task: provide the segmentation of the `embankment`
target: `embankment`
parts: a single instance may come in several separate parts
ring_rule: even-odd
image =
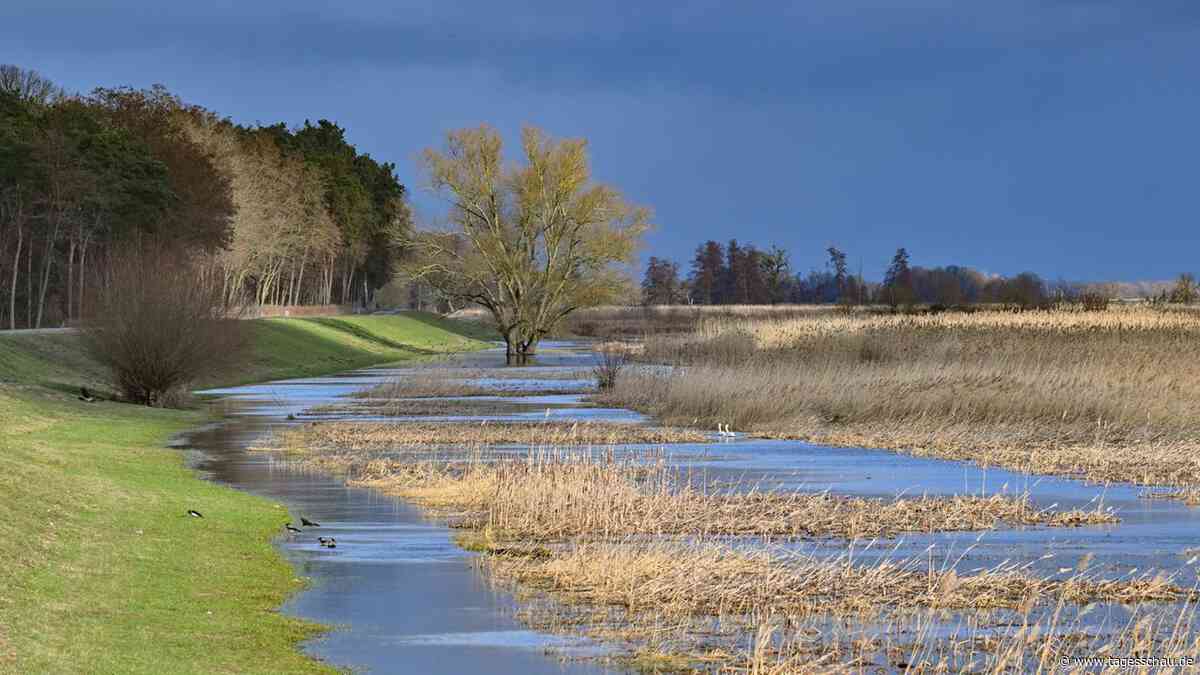
[[[103,372],[83,352],[76,334],[0,335],[0,542],[0,664],[0,672],[327,672],[329,668],[300,654],[296,646],[320,628],[277,613],[286,596],[303,585],[270,543],[289,514],[279,505],[201,480],[184,463],[181,454],[163,449],[170,435],[205,422],[202,412],[152,409],[103,401],[89,404],[75,399],[77,386],[103,384]],[[235,373],[216,376],[208,384],[229,384],[323,373],[483,346],[469,328],[424,313],[389,316],[256,320],[251,323],[253,346],[251,359]],[[187,517],[187,509],[199,510],[204,518]]]

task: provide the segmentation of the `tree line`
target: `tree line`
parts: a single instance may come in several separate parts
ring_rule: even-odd
[[[861,270],[850,269],[846,252],[832,245],[825,250],[826,266],[803,274],[792,272],[787,250],[773,246],[766,250],[732,239],[726,245],[710,240],[698,245],[686,273],[673,261],[655,256],[650,257],[641,283],[642,303],[649,305],[682,304],[728,305],[733,304],[838,304],[845,305],[882,304],[897,308],[922,304],[949,308],[981,303],[991,303],[1027,308],[1067,302],[1099,307],[1120,292],[1116,285],[1047,281],[1031,271],[1011,276],[989,275],[965,266],[920,267],[912,264],[907,249],[899,248],[886,267],[882,282],[865,281]],[[1193,276],[1184,273],[1171,287],[1162,289],[1151,298],[1169,302],[1193,302],[1200,298]]]
[[[0,67],[0,295],[0,328],[56,326],[86,316],[92,308],[95,288],[119,249],[165,248],[220,285],[222,298],[231,305],[365,303],[387,282],[412,228],[405,187],[397,180],[393,165],[360,153],[347,141],[345,129],[325,119],[292,129],[283,124],[243,126],[197,105],[186,103],[159,85],[146,90],[97,88],[88,95],[68,94],[38,73],[6,64]]]

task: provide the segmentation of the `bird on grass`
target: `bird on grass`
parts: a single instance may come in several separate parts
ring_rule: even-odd
[[[303,531],[293,526],[290,522],[285,523],[285,530],[290,533],[300,533]]]
[[[188,516],[196,518],[202,518],[205,516],[198,511],[190,508],[187,512]]]
[[[323,547],[333,549],[331,548],[336,548],[336,540],[331,537],[319,537],[318,540],[319,544]]]
[[[302,526],[307,527],[320,527],[319,523],[311,521],[304,517],[300,518]]]
[[[80,387],[80,391],[79,400],[86,402],[94,402],[98,399],[95,398],[87,387]]]

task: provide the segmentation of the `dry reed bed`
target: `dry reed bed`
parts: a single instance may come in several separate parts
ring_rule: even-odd
[[[871,606],[865,614],[831,616],[821,610],[803,615],[784,613],[735,617],[661,612],[652,607],[634,610],[614,604],[601,605],[580,599],[573,591],[546,590],[523,594],[524,604],[517,618],[539,630],[584,635],[621,648],[614,661],[642,672],[746,672],[764,674],[899,672],[913,673],[1132,672],[1120,664],[1071,664],[1063,659],[1082,656],[1152,656],[1200,663],[1200,636],[1196,631],[1196,604],[1190,600],[1168,605],[1142,603],[1108,626],[1108,619],[1089,619],[1095,604],[1080,609],[1060,597],[1055,605],[1035,593],[1056,590],[1035,584],[1030,595],[1022,599],[1018,610],[952,610],[919,606],[895,612]],[[490,579],[504,587],[517,587],[504,564],[513,559],[484,561],[484,568],[493,572]],[[961,587],[961,578],[948,576],[930,579],[931,594],[938,595],[943,587]],[[1133,672],[1171,672],[1170,668],[1146,667]],[[948,625],[948,615],[962,619]],[[545,577],[538,575],[536,583],[546,585]],[[1067,578],[1060,589],[1072,583]]]
[[[983,312],[968,315],[823,317],[759,322],[709,321],[691,335],[649,338],[641,358],[677,364],[672,374],[629,369],[600,400],[654,413],[671,422],[732,423],[736,429],[836,444],[915,449],[920,454],[976,460],[1025,471],[1184,487],[1200,483],[1200,315],[1140,308],[1099,313]]]
[[[276,447],[302,452],[345,451],[371,451],[439,446],[466,448],[497,445],[517,445],[533,447],[610,446],[628,444],[705,443],[712,441],[707,434],[692,429],[652,427],[625,423],[553,422],[523,422],[490,423],[464,422],[432,423],[408,422],[401,424],[390,423],[344,422],[313,423],[281,432],[276,440]]]
[[[1004,565],[962,576],[953,570],[927,569],[924,559],[888,560],[859,566],[848,556],[831,559],[782,550],[736,548],[714,543],[655,542],[651,543],[581,543],[556,552],[525,555],[512,553],[487,556],[486,565],[493,574],[531,587],[555,592],[568,601],[651,612],[661,617],[700,615],[727,617],[803,616],[815,614],[870,616],[912,608],[985,610],[1006,609],[1027,612],[1037,604],[1063,602],[1078,605],[1100,602],[1128,603],[1193,601],[1198,593],[1178,587],[1163,575],[1111,580],[1100,579],[1081,569],[1063,579],[1043,579],[1018,566]]]
[[[634,535],[741,536],[795,538],[832,537],[851,539],[890,537],[906,532],[980,531],[1005,525],[1066,527],[1119,523],[1115,514],[1101,508],[1060,512],[1035,508],[1026,496],[961,496],[906,498],[891,500],[791,492],[712,492],[695,486],[688,476],[670,468],[661,456],[657,461],[619,459],[587,453],[538,452],[526,457],[490,461],[443,461],[414,462],[406,458],[382,458],[370,460],[352,472],[355,484],[372,487],[432,507],[455,510],[460,527],[485,529],[494,536],[517,541],[557,541],[570,538],[610,538]]]

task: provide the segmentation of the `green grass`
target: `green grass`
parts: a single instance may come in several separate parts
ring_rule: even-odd
[[[238,369],[239,374],[223,380],[241,383],[317,375],[448,352],[472,350],[487,346],[481,339],[495,339],[472,324],[445,320],[429,313],[408,312],[400,315],[380,315],[298,319],[267,319],[250,321],[252,351],[248,363]]]
[[[265,500],[198,479],[183,463],[181,454],[162,447],[168,435],[203,421],[198,413],[158,410],[112,403],[84,404],[45,390],[0,391],[0,416],[6,428],[0,438],[0,556],[0,672],[327,672],[326,668],[298,653],[295,643],[313,634],[318,627],[276,613],[287,595],[302,585],[270,543],[289,516]],[[204,520],[185,516],[189,507],[203,512]]]
[[[267,500],[201,480],[184,465],[181,454],[163,447],[170,435],[205,421],[201,412],[160,410],[108,402],[84,404],[70,394],[79,384],[103,382],[104,372],[83,354],[76,335],[6,335],[0,332],[0,549],[0,672],[240,673],[245,672],[298,673],[332,671],[299,653],[296,644],[321,628],[277,613],[286,596],[303,586],[271,543],[289,517],[286,510]],[[219,384],[317,374],[484,345],[469,330],[426,314],[325,319],[275,319],[250,322],[254,345],[249,364]],[[203,520],[185,516],[189,507],[203,512]]]
[[[402,314],[293,319],[266,319],[247,321],[246,326],[250,332],[250,347],[247,360],[232,373],[218,374],[198,384],[202,386],[230,385],[323,374],[453,351],[465,351],[483,347],[495,336],[476,324],[446,320],[425,312],[407,312]],[[0,381],[46,386],[66,391],[75,391],[81,384],[104,387],[105,371],[83,352],[80,336],[74,334],[10,335],[0,331]]]

